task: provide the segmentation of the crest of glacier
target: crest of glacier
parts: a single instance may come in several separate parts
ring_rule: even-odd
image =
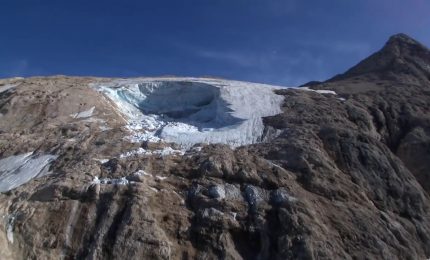
[[[197,143],[221,143],[230,145],[234,147],[260,142],[264,128],[262,117],[275,115],[281,112],[282,96],[274,94],[274,90],[278,87],[262,84],[217,79],[197,78],[137,78],[135,79],[124,79],[93,85],[97,90],[105,94],[115,105],[127,122],[127,126],[131,133],[129,139],[134,142],[149,141],[162,141],[178,143],[184,148],[188,148]]]

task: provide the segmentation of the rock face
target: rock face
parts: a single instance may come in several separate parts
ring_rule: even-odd
[[[126,119],[112,100],[88,85],[110,83],[113,79],[57,77],[1,80],[0,88],[0,162],[20,158],[31,152],[33,158],[50,155],[49,169],[20,186],[4,191],[0,196],[0,214],[4,223],[0,227],[0,259],[414,259],[430,258],[430,51],[406,35],[396,35],[378,52],[343,74],[322,83],[312,82],[310,89],[290,88],[274,90],[284,100],[279,114],[263,118],[265,129],[260,142],[234,148],[225,144],[197,144],[181,151],[181,145],[164,142],[130,143]],[[20,168],[0,165],[1,177],[5,174],[4,167],[18,173]]]

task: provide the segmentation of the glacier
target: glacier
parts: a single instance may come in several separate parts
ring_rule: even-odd
[[[126,125],[130,132],[129,140],[133,142],[151,141],[155,142],[160,141],[177,143],[183,148],[189,148],[198,143],[220,143],[227,144],[233,147],[260,142],[264,130],[263,117],[275,115],[281,113],[281,105],[283,101],[283,97],[274,93],[275,89],[284,88],[278,86],[229,80],[206,78],[185,78],[168,77],[164,78],[148,78],[120,79],[91,85],[109,98],[114,104],[126,121]]]

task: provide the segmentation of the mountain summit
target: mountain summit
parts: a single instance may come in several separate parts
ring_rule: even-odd
[[[0,81],[0,217],[0,259],[428,259],[430,255],[430,113],[429,50],[405,35],[396,35],[379,51],[345,73],[328,81],[301,88],[284,88],[252,83],[208,78],[180,78],[176,77],[123,79],[68,77],[62,76],[6,79]]]
[[[396,81],[416,83],[416,79],[423,82],[430,82],[430,50],[422,44],[405,34],[398,34],[391,36],[383,48],[347,71],[343,74],[336,76],[331,80],[336,80],[360,76],[370,77],[372,79],[392,79]]]

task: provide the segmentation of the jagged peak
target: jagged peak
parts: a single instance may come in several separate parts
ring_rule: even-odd
[[[412,50],[414,53],[423,52],[430,52],[428,48],[416,40],[409,36],[403,33],[399,33],[392,36],[391,36],[385,45],[380,52],[384,52],[388,51],[395,54],[397,56],[402,56],[411,52]]]
[[[416,40],[406,34],[402,33],[397,33],[399,34],[392,35],[389,39],[387,43],[387,44],[400,43],[404,43],[418,45],[423,45]]]
[[[335,76],[328,81],[338,80],[365,74],[372,73],[379,76],[384,75],[384,78],[388,73],[401,75],[402,73],[413,74],[417,77],[421,77],[428,78],[429,71],[428,67],[430,63],[430,50],[425,46],[411,37],[403,33],[399,33],[391,36],[381,50],[380,50],[363,60],[355,66],[350,69],[343,74]]]

